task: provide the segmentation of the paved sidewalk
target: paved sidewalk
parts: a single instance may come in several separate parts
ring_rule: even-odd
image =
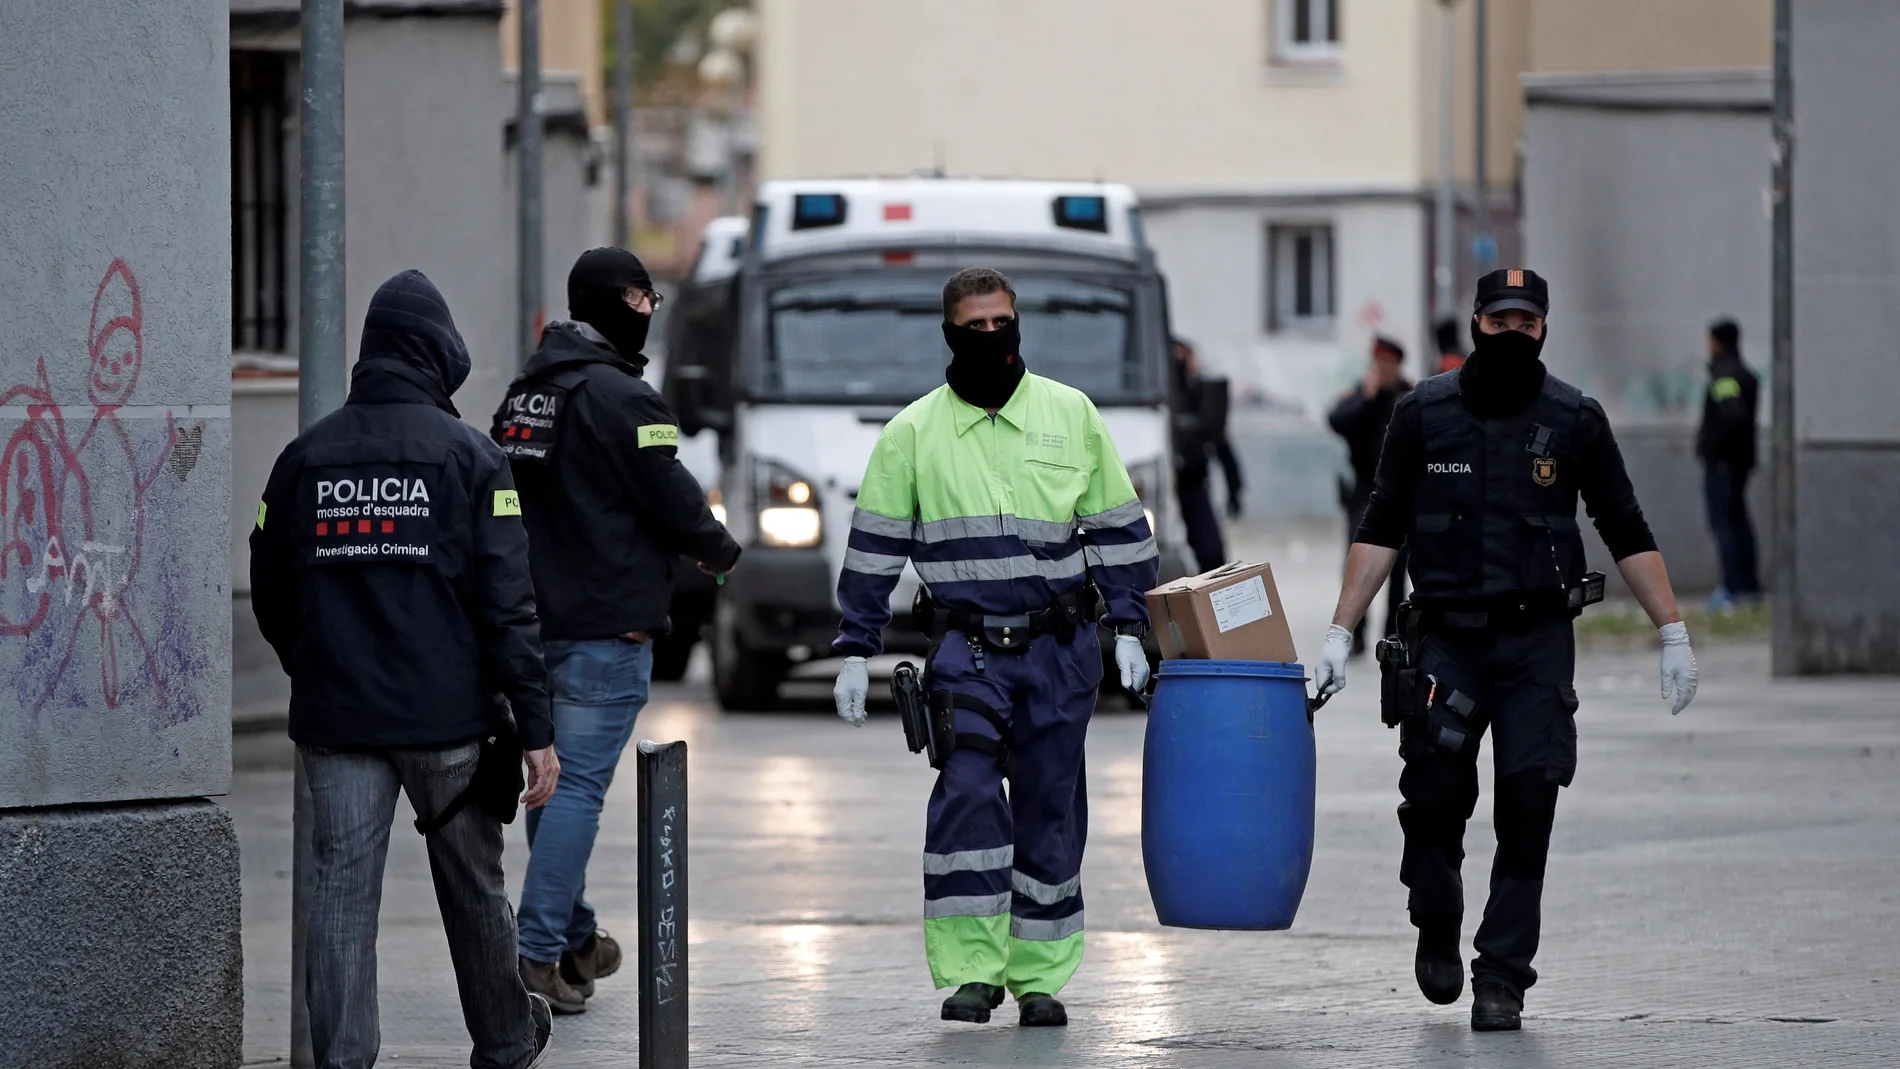
[[[1063,1031],[1020,1031],[1007,1009],[985,1028],[940,1023],[921,954],[918,859],[930,774],[888,715],[854,731],[827,714],[722,715],[701,682],[659,687],[638,734],[688,740],[692,752],[691,933],[694,1058],[696,1066],[1029,1065],[1115,1066],[1888,1066],[1900,1062],[1900,695],[1896,680],[1771,681],[1761,645],[1702,646],[1700,697],[1684,716],[1672,719],[1658,696],[1654,654],[1591,653],[1580,662],[1582,766],[1560,803],[1549,873],[1540,984],[1530,992],[1524,1033],[1476,1036],[1467,1030],[1468,1005],[1431,1007],[1415,991],[1398,860],[1395,738],[1378,724],[1372,664],[1355,661],[1350,687],[1321,714],[1318,840],[1305,904],[1289,933],[1208,933],[1159,928],[1145,892],[1139,842],[1141,716],[1102,711],[1090,736],[1091,839],[1084,877],[1089,903],[1089,957],[1065,997],[1075,1024]],[[278,734],[241,736],[232,806],[244,845],[247,1057],[264,1064],[285,1050],[288,991],[289,749]],[[396,827],[383,913],[381,977],[385,1065],[466,1066],[468,1053],[421,845],[403,814]],[[637,1054],[632,969],[602,984],[586,1015],[558,1020],[554,1066],[634,1066]],[[1273,553],[1302,650],[1323,631],[1339,555],[1320,528],[1274,532]],[[629,773],[611,794],[589,883],[604,924],[633,940],[634,787]],[[1490,853],[1488,785],[1468,840],[1469,934],[1481,907]],[[506,863],[517,882],[526,850],[515,826]]]

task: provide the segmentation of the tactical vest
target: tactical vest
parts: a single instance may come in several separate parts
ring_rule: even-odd
[[[1579,583],[1584,572],[1585,556],[1577,518],[1578,495],[1573,437],[1582,408],[1582,392],[1553,376],[1547,376],[1541,393],[1525,411],[1509,417],[1481,421],[1469,412],[1461,398],[1457,374],[1437,375],[1416,387],[1423,432],[1423,471],[1418,472],[1408,547],[1412,581],[1419,600],[1488,601],[1526,593],[1555,594]]]

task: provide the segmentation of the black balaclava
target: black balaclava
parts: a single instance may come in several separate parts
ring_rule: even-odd
[[[1018,321],[1013,320],[996,330],[984,331],[947,322],[942,325],[944,338],[952,353],[952,360],[946,368],[946,381],[955,393],[972,406],[988,409],[1001,408],[1009,400],[1027,369],[1020,355],[1020,331]]]
[[[360,342],[359,359],[352,372],[353,383],[378,374],[398,378],[425,392],[438,407],[452,413],[456,411],[449,398],[469,376],[472,361],[440,290],[420,271],[408,270],[393,276],[380,286],[370,301]]]
[[[1459,370],[1460,388],[1468,409],[1481,419],[1504,417],[1520,412],[1539,394],[1548,370],[1539,357],[1549,330],[1546,322],[1544,337],[1534,337],[1520,330],[1507,330],[1497,334],[1484,334],[1474,316],[1471,329],[1474,350]]]
[[[568,292],[570,316],[591,326],[607,339],[623,358],[642,366],[647,361],[641,354],[652,319],[651,314],[637,312],[627,305],[624,295],[628,287],[652,288],[651,278],[641,261],[632,253],[620,248],[604,247],[590,250],[579,257],[569,275]]]

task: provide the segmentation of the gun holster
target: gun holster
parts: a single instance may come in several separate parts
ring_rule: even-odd
[[[1390,729],[1417,719],[1424,714],[1429,686],[1418,669],[1419,640],[1418,623],[1419,614],[1408,603],[1401,605],[1395,632],[1375,645],[1375,657],[1381,671],[1381,721]]]
[[[956,745],[953,714],[949,708],[937,709],[938,703],[930,701],[918,671],[910,661],[899,663],[893,674],[891,684],[893,697],[896,702],[910,753],[927,752],[929,764],[939,770]]]

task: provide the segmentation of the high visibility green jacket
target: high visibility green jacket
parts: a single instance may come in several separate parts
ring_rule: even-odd
[[[1159,557],[1149,522],[1099,414],[1085,393],[1033,373],[1025,375],[1008,401],[993,417],[960,399],[946,384],[906,407],[888,424],[875,447],[857,498],[838,594],[843,620],[834,648],[844,654],[873,655],[882,649],[882,630],[891,618],[889,598],[908,559],[942,609],[989,614],[1016,614],[1044,610],[1091,579],[1103,595],[1110,623],[1147,623],[1145,592],[1155,585]]]

